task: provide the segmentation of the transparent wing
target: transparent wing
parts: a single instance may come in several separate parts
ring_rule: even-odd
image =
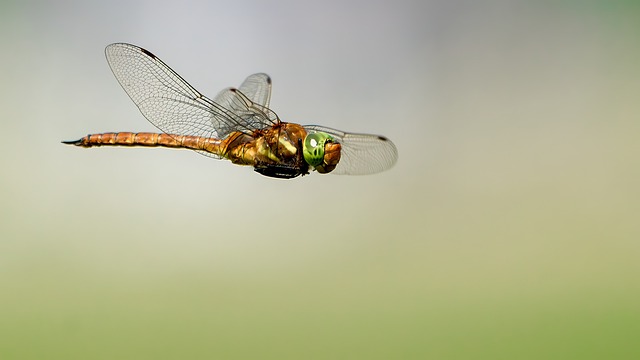
[[[336,169],[330,174],[349,175],[363,175],[377,173],[389,169],[396,163],[398,156],[397,150],[394,144],[390,140],[383,136],[367,134],[349,133],[338,130],[316,125],[307,125],[303,127],[309,132],[325,132],[333,136],[341,145],[341,157]]]
[[[238,90],[229,89],[225,92],[224,105],[217,103],[201,94],[168,66],[149,51],[130,44],[117,43],[106,46],[105,53],[110,67],[119,83],[149,121],[165,133],[190,135],[208,137],[223,138],[233,131],[242,131],[250,133],[254,130],[274,125],[278,120],[276,115],[267,108],[256,104]],[[269,88],[262,85],[253,85],[247,84],[246,88],[254,99],[268,102]],[[218,157],[212,154],[200,152],[209,156]]]
[[[277,116],[273,111],[268,108],[271,94],[271,79],[267,74],[261,73],[249,75],[238,89],[232,88],[223,89],[214,99],[214,102],[225,108],[230,110],[242,119],[246,126],[255,129],[271,126],[279,121]],[[227,134],[234,131],[223,126],[219,129]],[[265,119],[270,120],[265,123]]]
[[[270,100],[272,83],[270,78],[267,74],[261,73],[249,75],[238,89],[254,103],[266,108],[269,108],[269,104]]]

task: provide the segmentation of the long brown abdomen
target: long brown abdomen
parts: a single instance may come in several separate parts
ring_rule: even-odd
[[[221,142],[219,139],[187,135],[180,135],[160,133],[149,133],[143,132],[139,133],[123,132],[113,133],[91,134],[78,140],[72,141],[63,141],[63,143],[87,148],[101,146],[134,146],[157,147],[180,148],[205,151],[221,156]]]

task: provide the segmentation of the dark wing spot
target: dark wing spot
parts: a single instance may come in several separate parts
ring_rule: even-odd
[[[268,75],[266,80],[268,84],[271,84],[272,82],[270,77]]]
[[[156,56],[147,50],[143,48],[140,48],[141,51],[146,55],[150,57],[155,59],[156,57]]]
[[[382,141],[389,141],[388,138],[387,138],[383,136],[378,136],[378,139]]]
[[[228,90],[235,93],[237,90],[236,88],[231,88]]]

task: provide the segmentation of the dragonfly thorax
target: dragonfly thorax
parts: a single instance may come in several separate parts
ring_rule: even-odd
[[[281,122],[269,128],[256,130],[251,135],[237,131],[229,135],[224,141],[226,146],[222,156],[239,165],[252,165],[256,171],[266,176],[285,178],[291,178],[308,173],[309,166],[305,161],[302,154],[303,141],[307,134],[301,125]]]

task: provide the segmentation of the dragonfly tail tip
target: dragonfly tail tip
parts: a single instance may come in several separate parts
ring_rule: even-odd
[[[81,144],[81,140],[75,140],[71,141],[61,141],[61,143],[71,145],[75,145],[77,146]]]

